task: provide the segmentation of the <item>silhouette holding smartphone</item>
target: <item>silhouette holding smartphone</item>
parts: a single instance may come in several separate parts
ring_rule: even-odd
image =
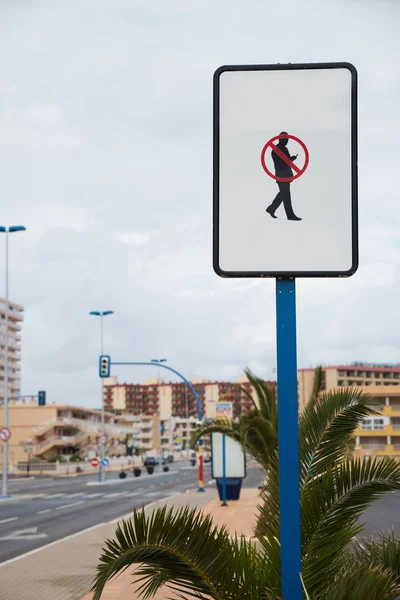
[[[288,220],[295,221],[301,221],[300,217],[296,216],[293,210],[291,198],[290,182],[284,181],[277,181],[279,191],[272,203],[266,208],[266,212],[268,212],[272,218],[276,218],[275,213],[279,206],[283,203],[286,214]],[[280,178],[288,178],[293,177],[293,172],[289,164],[278,154],[273,149],[271,155],[275,169],[275,175]],[[282,153],[291,161],[293,162],[297,159],[298,154],[291,156],[287,148],[289,138],[280,138],[277,146]],[[288,133],[284,131],[278,135],[288,135]]]

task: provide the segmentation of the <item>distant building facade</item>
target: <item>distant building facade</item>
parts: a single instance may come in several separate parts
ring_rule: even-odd
[[[350,365],[328,366],[324,366],[322,370],[322,390],[328,390],[339,387],[364,387],[395,386],[400,385],[400,365],[376,365],[358,362]],[[298,396],[299,410],[302,411],[309,399],[312,389],[315,369],[312,368],[298,369]]]
[[[27,403],[22,400],[11,400],[8,409],[9,427],[11,431],[11,437],[8,443],[9,449],[9,459],[12,464],[27,460],[27,453],[24,448],[31,447],[31,457],[40,458],[45,461],[54,457],[68,457],[74,454],[80,454],[84,459],[90,450],[98,453],[102,431],[101,422],[101,412],[85,408],[68,405],[58,405],[54,404],[39,406],[35,399]],[[118,416],[105,412],[105,424],[107,455],[112,456],[119,454],[125,454],[126,447],[123,443],[125,439],[132,432],[129,427],[120,425],[121,420]],[[4,407],[0,406],[0,427],[4,418]],[[0,461],[3,461],[1,452]]]
[[[125,383],[119,383],[117,377],[111,377],[104,380],[104,402],[106,410],[121,410],[134,414],[159,415],[161,421],[168,420],[170,416],[187,419],[191,417],[196,418],[198,414],[196,401],[194,396],[185,383],[165,382],[161,379],[146,379],[143,384]],[[233,416],[238,417],[247,412],[253,405],[248,393],[256,400],[255,391],[246,377],[240,377],[234,382],[215,381],[199,378],[191,378],[191,383],[199,396],[202,410],[203,418],[211,418],[216,416],[216,403],[222,400],[232,402]],[[266,382],[275,388],[277,382]]]
[[[21,385],[21,325],[23,321],[23,316],[24,308],[20,305],[13,302],[9,301],[8,340],[8,371],[9,397],[15,397],[20,395]],[[0,298],[0,405],[3,404],[4,398],[5,349],[5,342],[6,332],[5,328],[6,312],[6,302],[4,298]]]

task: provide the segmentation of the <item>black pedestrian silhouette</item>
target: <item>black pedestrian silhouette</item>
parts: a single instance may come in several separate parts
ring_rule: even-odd
[[[290,182],[277,181],[279,191],[272,203],[265,210],[270,214],[272,218],[276,218],[275,213],[278,207],[283,203],[286,214],[288,220],[299,221],[302,219],[296,216],[292,207],[290,187]],[[289,178],[293,176],[293,172],[289,164],[272,149],[271,155],[274,163],[276,177]],[[286,147],[288,143],[288,138],[280,138],[277,146],[280,151],[287,156],[290,161],[294,162],[298,155],[290,156],[288,149]],[[278,135],[288,135],[287,132],[282,132]]]

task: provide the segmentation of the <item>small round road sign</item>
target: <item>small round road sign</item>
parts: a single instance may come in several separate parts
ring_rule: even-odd
[[[99,459],[95,457],[90,460],[90,463],[92,467],[97,467],[99,464]]]
[[[106,438],[105,436],[101,436],[99,442],[100,440],[100,444],[104,444],[106,442]]]
[[[264,146],[261,153],[261,163],[264,170],[270,177],[279,182],[289,182],[293,181],[302,175],[308,167],[309,159],[309,153],[307,148],[303,141],[299,139],[299,138],[289,134],[280,134],[270,139]],[[279,145],[275,144],[275,140],[288,139],[292,140],[300,145],[304,152],[305,160],[303,167],[299,168],[290,158],[288,155],[283,152]],[[268,149],[271,149],[289,168],[293,170],[296,174],[290,177],[281,177],[272,173],[268,168],[265,159],[265,154]]]
[[[1,441],[6,442],[10,439],[11,435],[11,433],[10,429],[6,427],[2,427],[1,429],[0,427],[0,439]]]
[[[106,457],[101,460],[101,464],[103,467],[107,467],[109,464],[109,459]]]

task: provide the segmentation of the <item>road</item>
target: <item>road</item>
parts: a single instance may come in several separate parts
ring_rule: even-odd
[[[134,507],[139,508],[154,501],[197,487],[197,468],[190,467],[186,461],[172,465],[168,473],[149,475],[145,474],[135,479],[130,471],[127,479],[104,485],[97,482],[95,476],[81,476],[73,479],[69,478],[52,479],[48,478],[39,478],[21,481],[9,481],[10,494],[19,499],[9,501],[2,501],[0,505],[0,563],[96,525],[122,516],[130,512]],[[263,477],[259,469],[249,469],[243,487],[259,486]],[[205,479],[206,487],[215,487],[215,483],[211,481],[210,464],[205,466]],[[108,478],[115,478],[117,472],[108,474]]]
[[[367,509],[358,522],[364,525],[364,530],[358,537],[364,536],[369,537],[373,536],[377,538],[377,533],[383,532],[387,534],[393,527],[398,536],[400,536],[400,492],[396,491],[397,492],[389,492],[381,499],[374,502],[371,507]]]

